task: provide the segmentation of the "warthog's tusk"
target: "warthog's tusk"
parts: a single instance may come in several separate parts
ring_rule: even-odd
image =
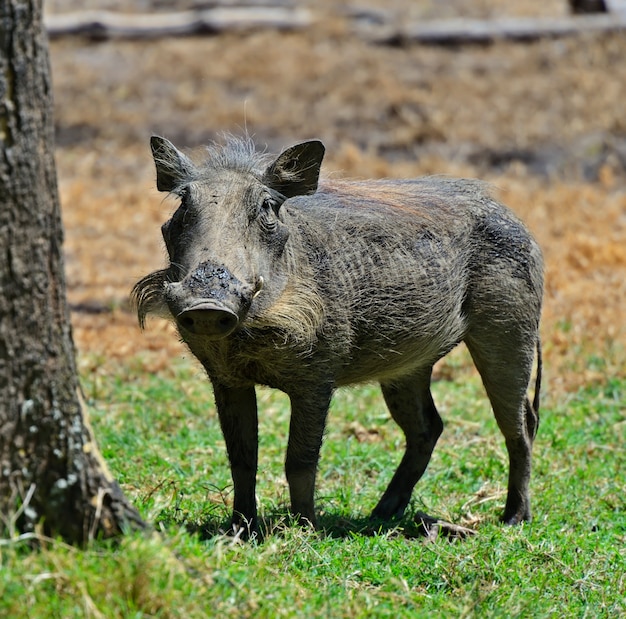
[[[264,286],[264,277],[260,276],[257,283],[255,292],[254,293],[252,298],[253,300],[259,295],[262,290]]]

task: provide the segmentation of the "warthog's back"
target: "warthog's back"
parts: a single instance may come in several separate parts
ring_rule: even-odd
[[[476,299],[489,304],[491,313],[504,301],[499,296],[511,294],[532,296],[539,310],[541,291],[541,258],[538,248],[521,222],[506,208],[492,198],[482,182],[426,178],[408,181],[329,182],[321,185],[316,194],[291,200],[283,206],[288,223],[297,225],[299,236],[287,247],[299,256],[305,256],[313,271],[306,276],[313,277],[325,307],[325,328],[334,344],[333,358],[341,357],[338,384],[384,378],[411,371],[417,366],[431,364],[450,350],[464,338],[469,326],[485,308],[476,307]]]

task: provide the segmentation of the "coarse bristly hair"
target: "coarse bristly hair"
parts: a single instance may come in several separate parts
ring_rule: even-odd
[[[160,269],[145,276],[134,285],[130,295],[131,306],[136,309],[139,324],[142,331],[145,327],[145,321],[148,314],[151,314],[165,318],[172,318],[164,298],[164,291],[166,284],[176,281],[175,275],[171,267],[164,269]]]
[[[198,165],[190,169],[188,177],[181,180],[181,184],[210,177],[217,171],[229,170],[246,174],[251,174],[260,180],[267,181],[270,164],[276,159],[277,155],[268,153],[266,149],[258,150],[256,145],[250,136],[241,137],[223,133],[221,142],[212,142],[206,148],[206,158]],[[302,180],[307,168],[301,167],[296,167],[292,169],[280,168],[281,177],[279,182],[288,184],[295,183]],[[166,162],[167,166],[173,162]]]
[[[210,170],[227,169],[247,173],[262,174],[273,159],[273,156],[265,151],[259,151],[250,136],[239,137],[231,134],[222,134],[222,143],[213,142],[206,147],[207,156],[201,167],[201,170]]]
[[[294,277],[276,301],[255,317],[249,325],[244,322],[243,328],[250,334],[254,334],[255,330],[260,329],[271,328],[277,332],[285,345],[293,346],[308,352],[313,346],[325,319],[325,305],[314,285],[304,277]]]

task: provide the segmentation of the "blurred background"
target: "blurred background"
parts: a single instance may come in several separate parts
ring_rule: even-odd
[[[202,146],[228,132],[252,134],[260,149],[276,152],[296,141],[317,137],[328,147],[323,174],[367,178],[438,174],[486,178],[500,199],[512,207],[536,235],[545,252],[547,274],[543,334],[549,392],[558,393],[626,371],[626,30],[510,40],[505,37],[487,42],[424,44],[403,36],[411,25],[427,26],[435,20],[561,19],[572,13],[566,0],[448,0],[444,1],[358,0],[351,2],[277,0],[205,3],[187,0],[45,0],[47,18],[94,9],[126,14],[161,14],[223,6],[298,8],[306,23],[293,28],[256,27],[203,35],[135,39],[100,36],[55,36],[50,40],[56,123],[56,153],[64,223],[68,291],[80,364],[88,371],[104,364],[131,361],[150,371],[166,370],[172,358],[185,354],[170,326],[154,319],[142,335],[128,304],[128,294],[135,280],[166,262],[159,229],[176,205],[157,192],[148,142],[152,133],[163,135],[194,156],[202,157]]]

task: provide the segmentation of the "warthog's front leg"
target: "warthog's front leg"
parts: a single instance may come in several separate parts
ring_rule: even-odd
[[[291,417],[288,446],[285,464],[286,477],[289,485],[291,502],[291,511],[303,523],[308,522],[316,527],[316,520],[314,502],[315,479],[325,424],[332,393],[332,386],[315,386],[312,390],[297,394],[290,394],[291,404]]]
[[[255,387],[241,388],[228,388],[214,381],[213,386],[218,414],[228,453],[234,487],[234,497],[232,523],[235,533],[240,527],[244,529],[243,537],[252,536],[258,532],[257,511],[255,493],[258,452],[258,426]]]

